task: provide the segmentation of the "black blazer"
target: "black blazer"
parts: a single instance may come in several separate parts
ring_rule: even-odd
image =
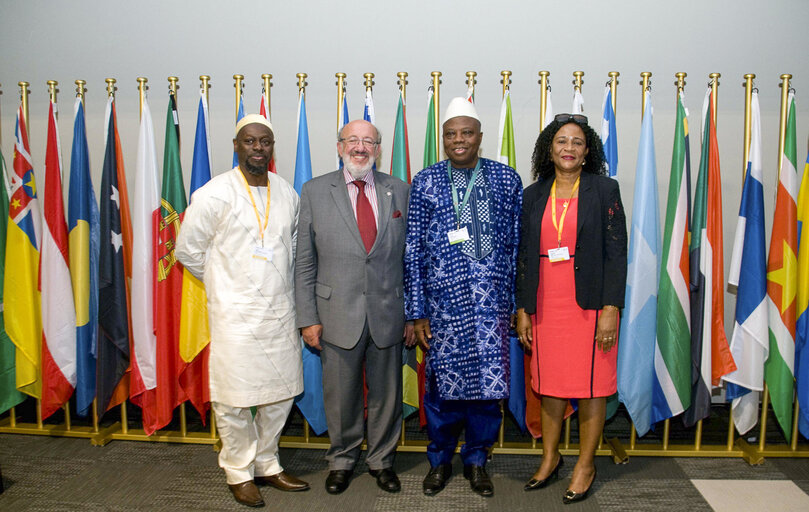
[[[626,221],[617,181],[609,177],[582,173],[578,195],[577,234],[575,250],[571,250],[571,255],[575,255],[574,266],[576,301],[582,309],[600,309],[605,305],[624,306],[627,268],[627,240]],[[536,313],[539,272],[539,246],[541,222],[550,193],[551,186],[555,178],[541,179],[524,189],[521,239],[516,287],[516,305],[530,314]]]

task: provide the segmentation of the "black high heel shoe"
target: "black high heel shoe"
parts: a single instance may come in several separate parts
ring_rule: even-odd
[[[533,479],[535,478],[530,479],[528,483],[526,483],[524,487],[524,491],[531,491],[543,488],[547,486],[551,481],[558,478],[560,468],[563,466],[563,459],[560,454],[557,464],[549,476],[541,480]]]
[[[566,490],[563,496],[563,504],[569,504],[585,500],[587,498],[590,491],[595,481],[597,472],[597,468],[594,468],[593,478],[588,488],[584,492],[580,493],[575,492],[569,489]]]

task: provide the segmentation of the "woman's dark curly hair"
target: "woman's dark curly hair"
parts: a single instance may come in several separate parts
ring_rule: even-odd
[[[583,172],[600,175],[606,175],[606,168],[603,147],[600,137],[589,125],[571,120],[560,121],[554,120],[543,129],[537,139],[532,158],[532,176],[534,180],[547,178],[554,175],[555,167],[550,157],[552,141],[559,129],[570,122],[576,124],[585,132],[586,146],[589,150],[583,166]]]

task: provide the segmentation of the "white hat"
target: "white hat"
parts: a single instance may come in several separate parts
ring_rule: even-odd
[[[442,124],[446,123],[449,120],[456,117],[470,117],[480,122],[475,106],[464,97],[455,97],[450,102],[445,112],[445,115]]]
[[[236,124],[234,136],[238,136],[239,131],[247,125],[252,124],[260,124],[266,126],[270,131],[274,133],[272,125],[263,115],[257,114],[250,114],[245,116]]]

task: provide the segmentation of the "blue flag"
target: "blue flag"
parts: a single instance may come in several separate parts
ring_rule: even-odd
[[[338,115],[338,126],[342,129],[349,121],[349,116],[345,91],[344,90],[343,96],[342,109]],[[336,156],[338,170],[343,168],[343,162],[338,153]]]
[[[209,181],[211,177],[211,159],[207,109],[204,97],[204,92],[201,91],[201,97],[199,103],[192,164],[192,173],[190,183],[190,190],[189,197],[199,188]],[[244,113],[242,107],[239,112],[243,118]]]
[[[651,106],[651,95],[647,95],[645,113],[642,123],[636,170],[631,232],[628,256],[628,265],[625,307],[620,328],[618,360],[618,392],[620,400],[625,404],[640,436],[650,429],[651,405],[651,390],[654,374],[654,363],[656,328],[658,284],[660,260],[660,234],[653,124],[653,110]]]
[[[609,177],[617,178],[618,160],[617,136],[615,114],[612,103],[612,93],[608,84],[605,89],[601,130],[601,137],[603,145],[605,159],[607,163]]]
[[[237,124],[245,115],[244,109],[243,96],[240,96],[238,109],[236,122]],[[238,160],[238,156],[234,150],[233,155],[233,168],[237,167],[239,164]]]
[[[76,309],[77,379],[75,392],[76,398],[76,411],[81,416],[87,416],[96,393],[96,352],[98,321],[99,212],[91,180],[84,110],[81,100],[76,98],[75,115],[68,198],[68,219],[69,241],[71,249],[69,255],[75,305]]]

